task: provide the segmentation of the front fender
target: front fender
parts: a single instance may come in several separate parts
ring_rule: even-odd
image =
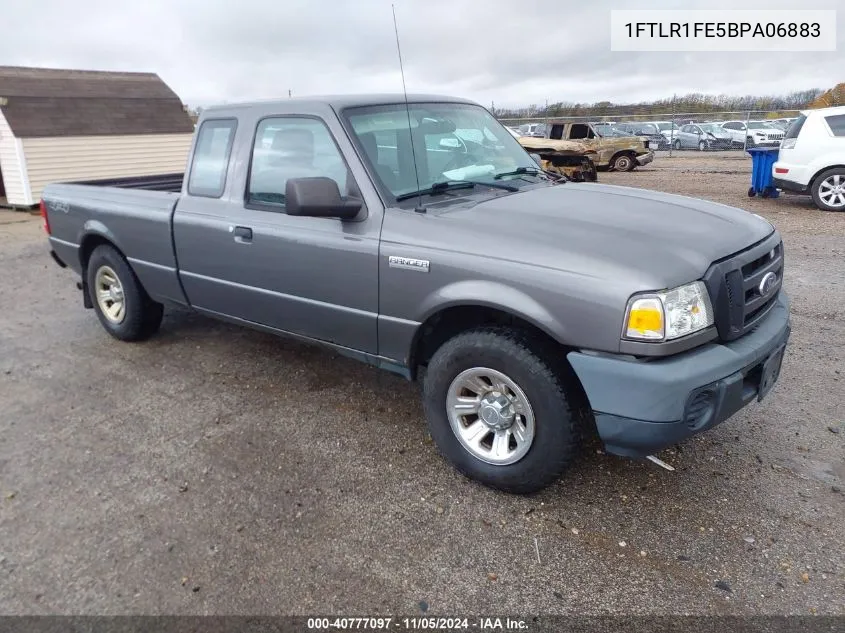
[[[539,328],[563,344],[567,338],[563,324],[544,306],[534,298],[521,291],[507,285],[489,280],[463,280],[438,288],[423,300],[418,321],[422,324],[437,313],[452,307],[469,306],[478,306],[496,309],[509,313],[526,321]]]

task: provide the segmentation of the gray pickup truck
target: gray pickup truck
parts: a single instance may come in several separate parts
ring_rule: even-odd
[[[785,256],[780,235],[769,222],[749,212],[701,200],[617,186],[565,182],[545,172],[485,108],[465,100],[428,96],[381,96],[319,98],[215,107],[202,112],[185,173],[116,181],[49,185],[43,194],[42,211],[54,260],[81,276],[82,299],[112,336],[125,341],[145,340],[159,329],[164,305],[185,306],[210,316],[328,346],[341,353],[423,382],[423,403],[431,434],[442,454],[463,473],[490,486],[516,493],[534,492],[556,480],[573,459],[585,434],[597,432],[608,453],[641,458],[714,426],[768,393],[778,376],[790,329],[788,299],[781,289]]]

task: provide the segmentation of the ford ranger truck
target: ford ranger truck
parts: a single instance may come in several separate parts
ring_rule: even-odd
[[[160,329],[164,306],[177,306],[260,330],[317,343],[423,384],[423,408],[438,450],[462,473],[487,485],[515,493],[530,493],[554,482],[574,459],[585,435],[596,430],[607,452],[640,459],[713,427],[769,393],[778,377],[790,329],[788,299],[782,289],[784,254],[780,233],[767,221],[743,210],[692,198],[603,184],[566,182],[549,176],[486,109],[470,101],[444,97],[375,95],[298,99],[207,108],[200,118],[184,174],[47,186],[41,204],[53,259],[79,276],[83,305],[93,309],[106,332],[123,341],[142,341]]]

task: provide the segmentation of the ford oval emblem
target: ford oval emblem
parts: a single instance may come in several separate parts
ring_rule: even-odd
[[[758,288],[760,295],[764,297],[770,294],[774,288],[778,280],[777,275],[773,272],[769,272],[764,275],[759,284]]]

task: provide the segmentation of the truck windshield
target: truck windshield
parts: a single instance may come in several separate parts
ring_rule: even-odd
[[[455,103],[411,103],[407,111],[405,104],[347,108],[343,114],[356,143],[384,190],[397,199],[419,190],[430,190],[433,184],[452,181],[470,181],[501,189],[502,175],[513,180],[514,185],[527,184],[538,166],[514,137],[486,110],[476,105]]]

